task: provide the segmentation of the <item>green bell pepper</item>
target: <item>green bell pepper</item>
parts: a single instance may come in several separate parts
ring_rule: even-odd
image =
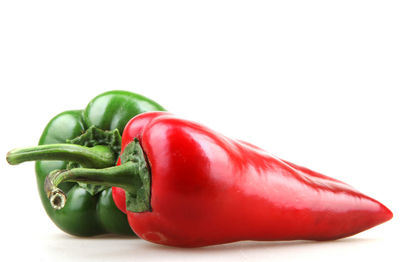
[[[17,164],[22,162],[36,160],[36,170],[37,182],[42,203],[48,215],[60,229],[70,234],[80,236],[90,236],[108,233],[123,234],[133,234],[127,221],[126,215],[116,207],[112,198],[111,188],[80,183],[62,183],[60,187],[67,195],[68,199],[64,208],[59,210],[52,208],[44,189],[45,178],[51,172],[58,169],[74,168],[79,166],[97,168],[115,166],[119,155],[121,139],[120,135],[128,121],[137,114],[149,111],[165,111],[163,107],[151,100],[140,95],[125,91],[109,91],[94,98],[84,110],[67,111],[59,114],[50,121],[45,128],[39,141],[39,146],[30,148],[16,149],[9,152],[7,159],[10,164]]]

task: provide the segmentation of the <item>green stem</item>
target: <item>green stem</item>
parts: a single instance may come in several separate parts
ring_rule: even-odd
[[[72,161],[77,162],[83,166],[88,167],[94,167],[99,168],[111,166],[115,164],[115,155],[108,146],[99,145],[92,147],[88,147],[72,144],[50,144],[46,145],[41,145],[33,147],[22,148],[11,150],[7,155],[7,160],[9,164],[14,165],[27,161],[46,160],[53,160]]]
[[[45,178],[44,189],[48,197],[53,208],[58,209],[63,208],[66,202],[66,195],[62,190],[58,188],[58,185],[64,182],[82,182],[90,184],[120,187],[133,195],[135,195],[137,191],[141,186],[142,183],[135,167],[135,163],[131,162],[127,162],[127,163],[117,166],[102,169],[84,168],[76,168],[68,170],[56,170],[52,172]]]

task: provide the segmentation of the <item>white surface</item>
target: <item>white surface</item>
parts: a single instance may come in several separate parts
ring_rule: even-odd
[[[249,141],[283,158],[342,180],[386,204],[396,215],[391,221],[352,238],[330,242],[283,242],[271,243],[245,242],[198,249],[180,249],[157,246],[138,239],[116,238],[73,238],[59,231],[46,216],[36,191],[33,163],[12,167],[1,161],[0,219],[2,244],[0,260],[61,261],[76,259],[83,261],[204,261],[257,261],[263,259],[270,261],[376,261],[384,257],[388,261],[399,261],[398,245],[400,201],[399,192],[400,123],[399,119],[400,57],[400,10],[398,1],[276,1],[270,4],[263,1],[101,1],[15,1],[0,1],[0,66],[1,152],[3,156],[12,148],[36,144],[44,126],[51,117],[64,110],[83,108],[93,96],[110,89],[126,89],[151,97],[178,115],[203,123],[229,136]]]

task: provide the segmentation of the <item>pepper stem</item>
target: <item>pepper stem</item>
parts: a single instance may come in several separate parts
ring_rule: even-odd
[[[8,153],[6,158],[8,163],[12,165],[16,165],[26,161],[47,160],[55,160],[72,161],[77,162],[83,166],[101,168],[111,166],[115,164],[115,155],[108,146],[100,145],[92,147],[87,147],[74,144],[50,144],[46,145],[41,145],[33,147],[22,148],[14,149],[9,152]]]
[[[58,188],[58,184],[65,182],[82,182],[90,184],[120,187],[133,194],[135,194],[137,190],[141,185],[141,181],[134,168],[135,164],[132,162],[127,162],[125,164],[108,168],[101,169],[85,168],[76,168],[68,170],[56,170],[50,173],[46,178],[44,184],[44,189],[48,197],[53,208],[58,209],[63,208],[66,202],[66,195],[62,190]]]
[[[99,169],[91,168],[75,168],[67,170],[54,170],[45,178],[44,189],[48,197],[53,208],[58,209],[62,209],[66,203],[67,198],[64,192],[57,186],[64,182],[83,182],[89,184],[118,187],[124,189],[126,194],[126,204],[127,210],[134,212],[143,212],[151,210],[150,203],[150,174],[144,154],[138,140],[136,139],[125,147],[125,149],[121,156],[121,165],[117,166]]]

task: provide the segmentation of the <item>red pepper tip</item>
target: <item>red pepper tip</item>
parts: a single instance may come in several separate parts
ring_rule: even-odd
[[[382,223],[387,221],[393,218],[393,214],[391,210],[382,204],[381,203],[382,209]]]

